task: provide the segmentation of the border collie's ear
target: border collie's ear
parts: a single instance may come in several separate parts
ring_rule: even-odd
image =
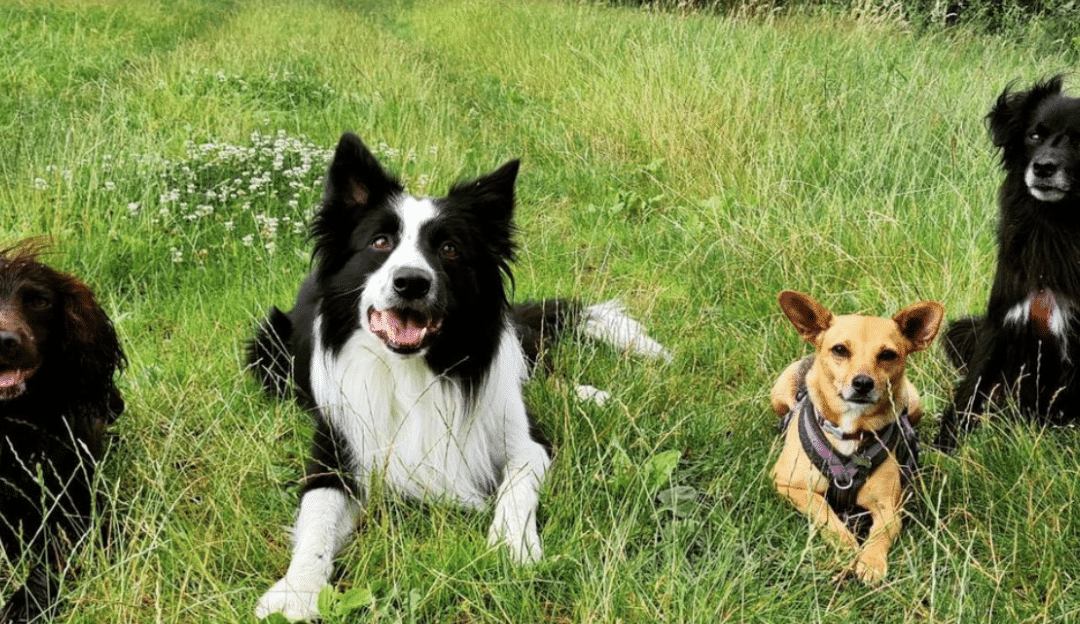
[[[833,318],[832,313],[809,295],[794,291],[782,291],[778,297],[780,307],[799,333],[803,340],[814,344],[819,335],[831,326]]]
[[[509,223],[513,213],[515,197],[514,187],[520,163],[517,158],[504,164],[493,172],[470,181],[455,184],[448,193],[448,199],[462,201],[485,216]]]
[[[928,347],[938,333],[941,324],[944,317],[944,308],[940,303],[931,301],[913,304],[896,313],[892,318],[899,328],[901,333],[911,344],[910,352],[921,351]]]
[[[405,191],[399,181],[385,172],[373,155],[356,135],[346,132],[340,139],[326,177],[322,206],[311,223],[310,235],[315,242],[313,257],[318,260],[322,271],[335,271],[343,262],[349,252],[351,236],[366,208],[379,205],[391,195]]]
[[[379,163],[357,135],[347,132],[341,136],[327,175],[323,201],[324,205],[368,206],[378,202],[391,192],[403,190],[399,182],[384,172]]]
[[[986,123],[991,135],[994,146],[1005,151],[1024,139],[1028,121],[1038,105],[1047,97],[1058,94],[1062,91],[1064,76],[1059,74],[1045,81],[1037,82],[1028,91],[1012,92],[1015,82],[1009,84],[998,97],[993,107],[986,117]],[[1008,155],[1003,153],[1003,159]]]

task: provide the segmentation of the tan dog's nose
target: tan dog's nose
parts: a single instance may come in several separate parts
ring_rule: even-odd
[[[873,378],[865,374],[859,374],[854,377],[852,381],[852,387],[857,394],[862,395],[866,395],[873,391],[875,386]]]

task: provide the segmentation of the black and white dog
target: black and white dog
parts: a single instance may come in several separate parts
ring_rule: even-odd
[[[960,319],[949,326],[944,341],[951,361],[962,370],[964,376],[954,391],[953,404],[945,412],[935,446],[947,450],[955,449],[960,435],[969,430],[988,407],[1012,401],[1022,412],[1053,424],[1080,417],[1080,385],[1077,376],[1080,353],[1080,241],[1080,99],[1063,94],[1061,75],[1019,92],[1004,89],[986,119],[995,147],[1001,150],[1001,163],[1006,175],[1000,190],[997,266],[985,316]]]
[[[542,557],[536,519],[539,489],[550,461],[546,448],[532,437],[521,389],[542,346],[575,329],[623,349],[668,358],[667,352],[612,303],[585,307],[556,299],[517,307],[509,303],[504,281],[512,278],[514,186],[519,163],[512,160],[486,176],[456,185],[442,198],[412,197],[385,171],[356,135],[346,134],[340,140],[327,177],[323,203],[313,222],[314,270],[300,288],[295,307],[287,314],[273,308],[249,348],[249,361],[269,393],[287,394],[291,375],[296,398],[315,414],[317,428],[294,531],[294,554],[285,576],[262,597],[255,612],[260,618],[277,611],[294,620],[317,618],[317,594],[331,577],[333,558],[354,530],[371,479],[377,478],[399,494],[425,500],[446,500],[479,510],[495,492],[494,519],[487,538],[491,545],[506,545],[513,561],[526,564]]]

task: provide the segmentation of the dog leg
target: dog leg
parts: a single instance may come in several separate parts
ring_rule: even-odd
[[[1003,349],[1010,341],[1002,336],[1001,331],[990,329],[991,322],[982,323],[983,330],[971,358],[966,365],[966,374],[956,386],[953,395],[953,401],[943,413],[939,432],[933,443],[933,447],[945,453],[951,453],[955,451],[964,435],[976,427],[981,416],[988,406],[988,397],[1002,378],[1003,371],[998,363],[1007,359]]]
[[[536,521],[536,514],[539,502],[539,489],[551,460],[542,445],[531,440],[525,441],[521,448],[514,450],[504,469],[503,478],[496,495],[494,519],[489,531],[488,542],[490,546],[507,545],[512,560],[519,565],[534,563],[543,556]]]
[[[360,506],[342,490],[335,488],[316,488],[303,494],[293,536],[294,540],[293,556],[285,576],[274,585],[260,600],[256,608],[256,616],[260,619],[279,611],[290,621],[315,620],[320,616],[317,605],[319,592],[328,582],[332,573],[333,558],[344,545],[355,529]]]
[[[50,622],[59,615],[60,599],[58,595],[61,581],[45,564],[34,566],[27,578],[25,584],[16,591],[0,609],[0,624],[18,624],[38,622]]]
[[[986,407],[986,393],[980,388],[980,384],[983,380],[982,376],[984,371],[981,369],[976,371],[969,371],[968,376],[963,379],[957,387],[954,393],[953,402],[947,407],[942,416],[940,429],[933,443],[933,447],[945,453],[953,453],[957,448],[962,437],[977,425],[982,414]]]
[[[816,528],[822,529],[838,538],[843,546],[853,549],[858,549],[858,543],[856,538],[837,515],[822,495],[804,488],[778,483],[777,488],[780,494],[790,499],[797,509],[811,519]]]
[[[884,579],[887,574],[887,557],[892,543],[900,534],[901,520],[895,506],[887,504],[872,504],[870,510],[872,522],[869,534],[859,555],[856,565],[856,575],[863,581],[867,583],[875,583]]]

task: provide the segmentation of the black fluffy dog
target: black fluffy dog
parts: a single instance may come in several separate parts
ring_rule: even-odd
[[[1076,382],[1080,353],[1080,99],[1063,94],[1061,75],[1020,92],[1004,89],[986,119],[995,147],[1001,150],[1001,163],[1006,175],[1000,191],[997,268],[985,316],[963,318],[951,324],[944,337],[948,355],[964,374],[954,393],[953,403],[945,412],[935,446],[945,450],[955,449],[961,434],[971,429],[987,409],[1010,402],[1026,415],[1053,424],[1080,417],[1080,387]]]
[[[0,608],[0,624],[52,621],[60,601],[59,589],[68,555],[88,531],[93,509],[93,470],[102,449],[106,427],[125,409],[113,380],[114,374],[125,361],[113,326],[88,287],[75,278],[37,262],[35,244],[0,251],[0,547],[9,561],[30,560],[29,578]]]

